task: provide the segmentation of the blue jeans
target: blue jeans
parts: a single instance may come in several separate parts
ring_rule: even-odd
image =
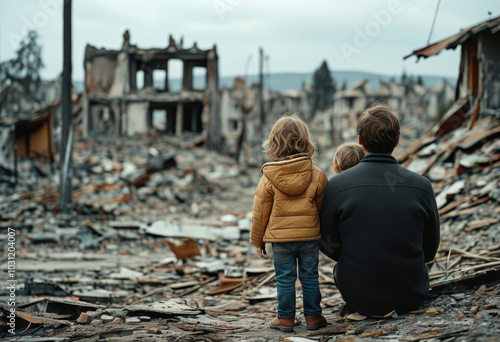
[[[318,270],[318,241],[300,241],[298,242],[290,242],[272,243],[272,252],[276,274],[278,298],[278,317],[283,318],[288,318],[295,317],[296,302],[295,291],[295,284],[297,277],[297,259],[299,270],[299,278],[302,285],[304,316],[320,316],[322,312],[320,305],[322,297],[319,289]]]

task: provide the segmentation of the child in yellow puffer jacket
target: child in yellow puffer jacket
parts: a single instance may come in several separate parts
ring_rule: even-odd
[[[288,332],[293,330],[295,318],[295,284],[297,276],[297,261],[299,268],[299,278],[302,285],[304,313],[308,330],[315,330],[327,325],[320,306],[321,298],[318,277],[318,241],[321,237],[319,219],[324,194],[328,181],[322,170],[313,165],[311,158],[315,151],[307,126],[300,118],[293,116],[286,116],[279,119],[273,127],[267,141],[265,153],[275,161],[264,164],[261,169],[263,175],[258,185],[254,201],[251,240],[261,258],[268,259],[265,253],[265,242],[272,242],[272,251],[276,276],[278,295],[278,316],[271,322],[270,327]]]

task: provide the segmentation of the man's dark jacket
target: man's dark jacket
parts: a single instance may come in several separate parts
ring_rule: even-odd
[[[335,278],[342,297],[350,308],[364,315],[385,315],[393,310],[402,313],[417,309],[426,297],[429,287],[428,274],[425,263],[433,260],[438,248],[440,236],[439,215],[432,186],[426,178],[408,170],[398,164],[394,157],[387,154],[372,153],[365,156],[358,165],[331,178],[327,187],[321,214],[321,232],[320,249],[329,257],[338,262],[335,272]]]

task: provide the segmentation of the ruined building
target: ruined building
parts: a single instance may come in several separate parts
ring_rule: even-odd
[[[399,159],[403,165],[416,172],[426,175],[432,172],[436,181],[448,176],[458,176],[465,173],[474,167],[487,165],[491,169],[500,165],[499,141],[500,127],[500,17],[496,17],[469,28],[465,29],[450,37],[428,46],[414,51],[406,57],[415,56],[419,58],[426,58],[438,54],[444,49],[454,49],[461,44],[461,58],[455,98],[455,102],[448,110],[438,123],[426,137],[407,150]],[[497,187],[498,177],[496,177],[493,184]],[[436,177],[436,173],[443,175],[443,177]],[[440,172],[433,171],[433,167]]]
[[[473,116],[470,122],[470,126],[474,125],[479,116],[498,115],[500,108],[500,17],[496,17],[469,28],[463,30],[452,36],[420,49],[414,51],[404,58],[412,57],[425,58],[438,54],[445,49],[454,49],[461,44],[461,54],[460,67],[455,96],[455,103],[442,118],[440,130],[433,133],[440,135],[445,131],[458,127],[465,121],[467,114],[471,111]]]
[[[276,120],[285,113],[290,113],[299,112],[307,120],[310,111],[307,99],[308,92],[304,91],[288,90],[277,92],[264,87],[262,92],[262,96],[264,116],[265,120],[262,128],[259,102],[260,100],[260,88],[258,84],[247,85],[244,78],[236,77],[232,88],[224,87],[221,92],[220,110],[222,123],[222,135],[224,138],[224,151],[230,154],[234,154],[239,139],[241,139],[242,129],[246,130],[244,136],[246,152],[245,158],[259,157],[262,153],[262,141]]]
[[[377,89],[371,91],[366,80],[357,82],[349,89],[337,91],[334,96],[334,107],[331,113],[332,121],[326,127],[330,126],[337,140],[352,139],[357,136],[356,125],[360,115],[371,105],[378,100],[387,104],[399,117],[403,125],[408,123],[404,121],[416,119],[424,123],[431,123],[436,122],[448,107],[453,103],[454,97],[453,87],[448,82],[444,80],[432,88],[421,85],[403,76],[400,82],[391,81],[387,82],[379,81]]]
[[[120,50],[99,49],[90,45],[86,45],[84,64],[85,72],[83,118],[83,135],[90,136],[104,134],[118,136],[149,132],[154,130],[161,134],[170,134],[180,136],[185,132],[192,132],[208,138],[209,148],[218,149],[220,142],[220,121],[218,103],[218,59],[216,47],[206,50],[200,50],[195,42],[191,48],[184,48],[182,38],[178,43],[170,36],[168,47],[143,49],[130,43],[130,36],[127,30],[123,36],[123,44]],[[176,80],[169,77],[169,67],[173,61],[182,62],[182,77],[179,89],[174,89]],[[193,69],[201,69],[204,77],[194,77]]]

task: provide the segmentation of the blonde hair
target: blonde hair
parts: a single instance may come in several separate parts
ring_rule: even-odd
[[[335,173],[339,173],[348,169],[358,164],[365,155],[364,151],[361,145],[354,143],[348,143],[340,145],[334,156],[333,160],[331,164],[332,168]]]
[[[306,153],[311,158],[315,150],[307,125],[298,117],[292,116],[284,116],[277,120],[272,129],[267,140],[264,145],[265,151],[263,152],[274,160],[278,161],[283,160],[292,155],[300,153]]]

